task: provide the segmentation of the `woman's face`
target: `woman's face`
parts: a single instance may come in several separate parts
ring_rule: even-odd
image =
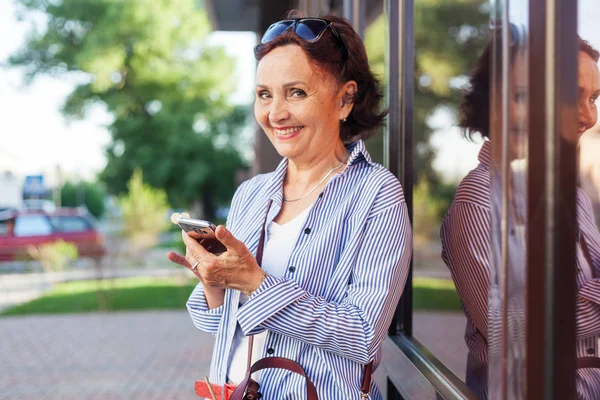
[[[587,130],[594,126],[597,120],[598,116],[596,105],[596,101],[600,95],[600,72],[597,64],[591,56],[584,52],[580,51],[579,56],[578,78],[579,82],[579,124],[578,139]]]
[[[342,108],[343,102],[342,90],[337,90],[334,78],[314,65],[302,49],[296,45],[286,45],[274,49],[261,59],[258,65],[256,76],[255,100],[254,107],[256,119],[280,155],[293,160],[305,159],[309,161],[325,152],[331,152],[342,141],[339,137],[340,122],[349,112],[347,106]]]

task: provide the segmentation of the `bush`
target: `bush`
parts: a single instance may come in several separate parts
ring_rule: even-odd
[[[80,182],[76,184],[67,181],[61,189],[61,206],[68,207],[72,207],[85,206],[94,217],[99,218],[104,214],[105,209],[105,205],[104,201],[105,197],[105,193],[98,183],[86,182]]]
[[[73,243],[66,242],[61,239],[54,242],[44,244],[37,246],[31,246],[28,250],[31,257],[39,261],[46,272],[55,272],[64,270],[70,263],[78,258],[78,249]]]
[[[158,243],[160,233],[168,229],[169,223],[165,217],[169,207],[167,200],[167,196],[164,190],[153,188],[143,182],[143,177],[141,169],[136,169],[128,184],[128,194],[119,197],[118,202],[122,210],[122,214],[124,229],[124,233],[129,242],[130,248],[135,256],[141,256],[144,251]]]

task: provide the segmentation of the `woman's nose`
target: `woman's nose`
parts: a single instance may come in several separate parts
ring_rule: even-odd
[[[584,126],[586,131],[595,125],[597,120],[597,112],[595,108],[595,105],[586,99],[580,102],[579,109],[579,119],[580,125]]]
[[[282,99],[273,99],[270,105],[269,114],[269,120],[272,122],[276,122],[288,119],[289,117],[289,111],[288,107],[287,102]]]

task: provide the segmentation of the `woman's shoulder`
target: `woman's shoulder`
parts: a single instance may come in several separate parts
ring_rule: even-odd
[[[238,187],[234,195],[234,199],[242,197],[245,198],[254,197],[260,193],[271,180],[276,171],[265,173],[256,175],[242,182]]]
[[[390,171],[380,164],[372,162],[370,163],[362,163],[353,171],[353,175],[351,179],[353,186],[359,186],[360,195],[363,199],[370,198],[376,203],[385,203],[385,204],[405,202],[404,192],[401,184],[397,177]]]
[[[490,174],[490,170],[480,165],[468,173],[458,185],[454,199],[453,204],[464,203],[468,203],[484,207],[489,208],[490,202],[491,181]]]

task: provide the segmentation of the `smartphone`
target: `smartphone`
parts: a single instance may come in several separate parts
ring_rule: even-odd
[[[227,250],[225,246],[219,241],[215,237],[216,226],[208,221],[179,216],[176,223],[190,236],[195,239],[208,251],[216,255],[221,254]]]

